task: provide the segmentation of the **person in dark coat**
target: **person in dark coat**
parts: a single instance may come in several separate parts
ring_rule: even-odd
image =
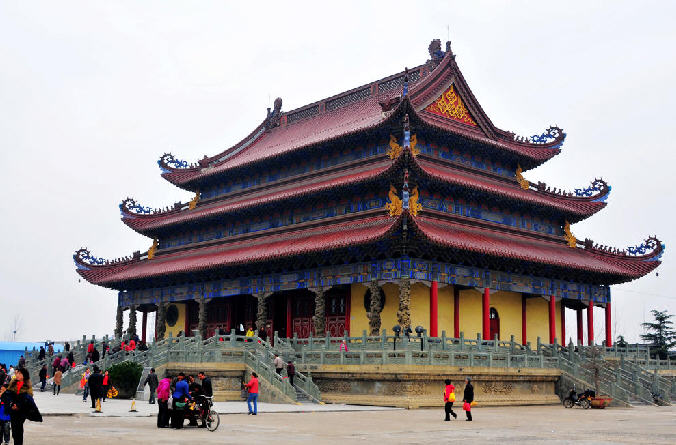
[[[10,418],[11,430],[15,445],[23,445],[24,422],[26,420],[42,422],[42,417],[34,401],[32,388],[29,373],[25,368],[21,368],[16,371],[15,377],[10,383],[8,388],[0,397],[5,407],[9,407],[8,411]]]
[[[292,361],[288,361],[287,366],[287,375],[290,383],[292,387],[294,386],[295,368],[294,363],[293,365]]]
[[[151,368],[149,373],[147,377],[144,382],[144,388],[146,384],[149,386],[150,393],[149,400],[149,404],[155,404],[156,390],[159,384],[158,378],[154,368]]]
[[[198,374],[198,378],[199,378],[201,382],[201,386],[203,394],[207,397],[212,397],[213,395],[213,391],[211,379],[205,375],[204,371],[200,371]]]
[[[46,352],[44,347],[42,346],[41,346],[39,351],[38,360],[44,360],[46,356]]]
[[[471,378],[467,377],[465,380],[465,387],[463,397],[463,402],[469,404],[469,408],[465,410],[467,418],[466,421],[472,421],[471,406],[472,401],[473,402],[474,398],[474,394],[473,387],[471,383]]]
[[[40,392],[44,392],[46,384],[47,376],[47,369],[46,365],[43,365],[39,372],[39,379],[41,383],[41,387]]]
[[[99,361],[100,359],[100,354],[97,348],[95,347],[92,352],[91,355],[91,361],[94,363]]]
[[[90,394],[92,406],[93,409],[96,409],[96,401],[102,398],[103,394],[103,377],[98,366],[94,366],[94,372],[90,375],[88,379],[88,383]]]

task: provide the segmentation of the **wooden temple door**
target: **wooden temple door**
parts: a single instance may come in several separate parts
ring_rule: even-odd
[[[314,311],[314,300],[313,295],[305,293],[293,295],[292,316],[292,324],[293,334],[296,334],[300,338],[308,338],[311,332],[314,334],[314,324],[312,318]]]
[[[326,327],[326,332],[332,337],[338,337],[343,336],[346,329],[346,303],[349,296],[349,287],[344,287],[342,286],[333,288],[327,292],[325,297],[326,317],[325,325]]]
[[[207,337],[211,337],[217,334],[220,329],[223,335],[229,333],[230,318],[231,306],[229,302],[224,299],[218,298],[220,299],[215,299],[208,303],[207,310]]]
[[[499,341],[500,339],[500,321],[498,312],[495,308],[491,307],[489,315],[490,325],[490,338],[491,340],[495,339],[496,335]]]

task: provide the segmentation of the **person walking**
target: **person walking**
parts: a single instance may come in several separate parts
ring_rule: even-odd
[[[93,372],[89,377],[88,381],[89,389],[91,400],[92,408],[99,412],[101,411],[101,402],[103,387],[103,376],[100,372],[99,366],[94,366]]]
[[[9,445],[10,439],[10,416],[9,405],[5,406],[5,402],[2,402],[2,397],[9,385],[7,384],[1,384],[0,387],[0,443],[4,443],[5,445]]]
[[[57,371],[55,370],[60,366],[61,360],[60,356],[56,356],[53,361],[52,364],[52,374]]]
[[[46,356],[46,352],[44,346],[41,346],[39,351],[38,360],[42,361],[43,360],[44,360]]]
[[[457,414],[452,409],[456,398],[455,395],[455,388],[452,384],[450,379],[446,379],[445,382],[444,396],[445,408],[445,421],[450,421],[450,416],[451,414],[455,420],[457,418]]]
[[[90,371],[88,367],[82,375],[80,383],[80,388],[83,389],[83,402],[86,402],[89,395],[89,387],[88,380],[90,375]]]
[[[281,375],[282,370],[284,367],[284,362],[276,353],[273,362],[276,372],[278,375]]]
[[[474,398],[474,394],[473,387],[471,383],[471,378],[466,376],[465,383],[465,387],[463,397],[463,409],[465,410],[467,419],[465,421],[472,421],[471,406],[472,401],[473,403]]]
[[[109,386],[109,376],[108,371],[105,371],[103,378],[103,388],[102,401],[105,402],[107,397]]]
[[[157,375],[154,368],[151,368],[149,373],[144,382],[143,386],[148,385],[150,391],[149,400],[149,404],[155,404],[156,390],[159,384]]]
[[[21,368],[16,371],[15,377],[10,383],[7,389],[2,395],[2,401],[6,407],[9,406],[9,410],[11,429],[13,439],[15,445],[23,445],[24,426],[25,420],[29,420],[38,422],[42,422],[42,417],[34,401],[32,388],[29,373],[25,368]]]
[[[53,395],[58,395],[60,394],[60,390],[62,378],[62,372],[60,368],[59,367],[53,377]]]
[[[172,407],[171,424],[172,428],[179,429],[183,428],[184,412],[186,400],[192,400],[189,390],[189,386],[185,379],[185,373],[179,373],[177,380],[175,389],[172,395]]]
[[[257,415],[257,402],[259,387],[258,377],[256,373],[252,371],[252,376],[249,381],[249,382],[244,385],[248,391],[247,404],[248,410],[248,414],[253,415]],[[253,404],[253,410],[252,407],[252,402]]]
[[[294,386],[295,368],[295,367],[291,360],[289,360],[287,364],[287,375],[290,383],[292,387]]]
[[[169,428],[169,416],[168,401],[170,394],[171,379],[167,377],[161,380],[160,379],[157,389],[158,412],[157,425],[158,428]]]
[[[91,354],[91,361],[94,363],[98,362],[100,358],[100,354],[97,348],[95,346]]]
[[[22,354],[19,359],[17,368],[25,368],[26,361],[24,356]]]
[[[40,392],[44,392],[47,381],[47,369],[46,365],[43,365],[39,372],[39,379],[41,383],[41,385]]]
[[[340,351],[349,352],[349,350],[346,341],[343,339],[340,344],[339,347],[339,349]]]

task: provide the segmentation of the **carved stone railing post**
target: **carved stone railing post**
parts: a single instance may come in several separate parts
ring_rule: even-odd
[[[158,303],[156,318],[156,339],[160,340],[164,339],[166,331],[166,317],[167,303]]]
[[[369,312],[367,314],[369,321],[369,328],[370,332],[369,335],[374,336],[380,334],[381,322],[381,312],[383,308],[381,297],[381,291],[376,280],[369,282],[370,300]]]
[[[325,335],[325,323],[326,319],[325,312],[325,305],[324,290],[321,286],[310,290],[315,294],[315,309],[313,319],[315,335],[316,337],[320,337]]]
[[[267,306],[266,302],[267,298],[272,294],[270,293],[259,293],[254,295],[257,300],[257,310],[256,329],[257,331],[264,327],[267,321],[268,316],[267,311]]]
[[[198,331],[202,339],[207,339],[207,305],[210,300],[202,298],[198,300],[199,309],[198,314]]]
[[[398,308],[397,316],[398,322],[403,330],[411,326],[410,313],[410,280],[408,276],[403,276],[400,281],[399,310]]]
[[[136,328],[137,316],[136,312],[137,308],[136,305],[130,305],[129,310],[130,308],[129,321],[129,325],[127,330],[127,334],[131,337],[132,337],[137,334],[136,333]]]
[[[118,341],[122,336],[123,322],[123,308],[120,306],[117,307],[116,316],[116,325],[114,333],[115,333],[115,337]]]

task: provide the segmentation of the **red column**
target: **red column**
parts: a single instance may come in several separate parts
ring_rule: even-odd
[[[525,295],[522,295],[522,344],[525,345],[527,344],[527,299]]]
[[[351,292],[347,294],[346,301],[345,322],[345,330],[348,334],[349,337],[350,329],[351,305]]]
[[[482,311],[483,319],[483,340],[490,340],[490,321],[489,317],[490,309],[490,292],[489,288],[484,288],[483,299]]]
[[[454,338],[459,338],[460,334],[459,323],[459,290],[455,285],[454,288]]]
[[[438,337],[438,281],[432,281],[430,289],[430,331],[429,336],[434,337]]]
[[[550,296],[549,307],[549,343],[553,345],[556,335],[556,324],[555,317],[556,301],[554,296]]]
[[[590,301],[589,305],[587,309],[587,319],[588,341],[587,345],[593,345],[594,343],[594,337],[593,314],[593,310],[594,306],[593,301]]]
[[[292,299],[291,295],[287,295],[286,308],[286,337],[289,338],[293,337],[292,328]]]
[[[142,316],[142,340],[145,344],[146,340],[147,322],[147,311],[143,311]]]
[[[613,339],[612,340],[611,319],[611,302],[607,302],[605,309],[605,323],[606,343],[606,347],[612,347]]]
[[[560,343],[565,346],[566,344],[566,329],[565,312],[565,308],[563,304],[563,300],[561,300],[561,312],[560,316],[561,328],[561,339]]]
[[[582,310],[583,309],[580,308],[576,309],[577,323],[577,343],[580,345],[584,344],[583,323],[583,319]]]

